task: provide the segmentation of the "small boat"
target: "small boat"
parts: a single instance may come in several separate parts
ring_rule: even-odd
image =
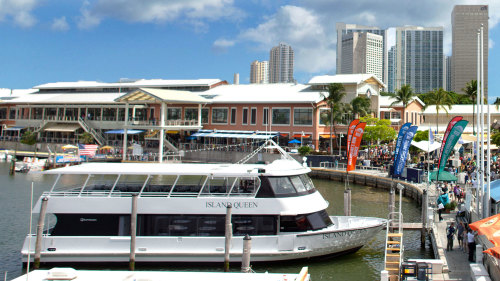
[[[36,270],[12,280],[13,281],[23,281],[27,280],[36,281],[65,280],[94,281],[127,281],[140,280],[147,281],[180,280],[188,281],[193,280],[216,281],[231,281],[235,280],[246,281],[289,281],[293,280],[300,281],[309,281],[310,277],[307,267],[303,267],[299,274],[279,273],[249,273],[227,272],[190,272],[186,271],[182,272],[166,271],[121,271],[99,270],[77,270],[70,268],[53,268],[49,270]]]
[[[129,262],[132,231],[137,233],[136,242],[136,262],[223,262],[225,249],[225,220],[227,207],[232,206],[232,226],[233,236],[230,250],[232,262],[241,261],[244,236],[248,234],[252,237],[251,262],[280,261],[342,254],[356,251],[373,238],[385,225],[386,220],[381,218],[349,216],[329,216],[326,211],[329,204],[316,189],[308,175],[310,169],[292,158],[280,147],[273,142],[274,147],[282,153],[282,158],[267,164],[251,164],[243,162],[235,164],[104,163],[89,163],[50,170],[42,173],[56,175],[56,181],[51,189],[43,193],[33,209],[33,213],[39,213],[43,202],[46,206],[47,229],[41,237],[41,263],[81,262]],[[36,234],[27,234],[22,250],[23,262],[27,262],[29,253],[32,261],[35,249]],[[136,229],[131,229],[131,216],[137,217]],[[132,214],[133,196],[137,202],[136,214]],[[255,152],[245,159],[251,159]]]

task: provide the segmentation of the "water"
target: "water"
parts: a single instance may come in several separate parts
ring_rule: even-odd
[[[22,268],[20,251],[24,238],[29,229],[30,192],[32,182],[34,186],[34,202],[38,199],[42,192],[50,188],[54,180],[54,176],[38,174],[18,174],[14,176],[8,175],[8,163],[0,163],[0,211],[2,215],[0,222],[1,229],[0,236],[0,278],[3,278],[3,273],[8,270],[8,280],[12,279],[22,274]],[[257,272],[299,272],[302,266],[308,266],[313,280],[378,280],[383,266],[384,254],[385,232],[381,231],[372,241],[355,253],[329,259],[319,260],[306,260],[278,263],[252,264],[253,269]],[[387,217],[388,195],[386,191],[358,185],[351,185],[352,190],[352,214],[359,216]],[[343,183],[314,179],[315,186],[330,203],[328,210],[329,215],[341,215],[343,211],[343,197],[344,187]],[[428,244],[424,250],[420,246],[420,231],[405,231],[404,239],[405,257],[418,258],[432,258],[432,253]],[[172,265],[152,267],[138,264],[136,270],[181,270],[222,271],[222,263],[219,265]],[[413,201],[403,198],[403,217],[406,222],[417,222],[420,218],[420,210]],[[231,271],[239,271],[239,265],[235,264],[231,266]],[[127,270],[125,266],[112,269]],[[36,221],[32,224],[36,227]]]

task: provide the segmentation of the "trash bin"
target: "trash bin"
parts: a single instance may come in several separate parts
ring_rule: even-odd
[[[426,281],[428,280],[428,278],[427,274],[430,268],[428,264],[426,263],[417,263],[417,280],[421,280]]]
[[[416,262],[402,262],[401,265],[401,279],[404,280],[408,277],[415,277],[417,272],[417,266]]]

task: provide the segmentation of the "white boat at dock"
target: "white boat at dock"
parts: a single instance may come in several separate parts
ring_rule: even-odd
[[[244,235],[248,234],[252,237],[251,262],[279,261],[333,255],[357,251],[377,234],[385,226],[386,219],[367,217],[329,216],[326,211],[329,204],[316,189],[308,176],[310,169],[294,160],[276,146],[283,153],[283,157],[269,164],[180,164],[152,163],[90,163],[50,170],[43,173],[57,175],[57,180],[51,189],[43,193],[32,211],[37,214],[45,206],[48,228],[40,238],[41,263],[84,262],[128,262],[131,244],[131,226],[132,202],[137,199],[136,257],[135,262],[222,262],[224,258],[226,207],[231,204],[233,233],[230,250],[232,263],[241,261]],[[26,238],[22,250],[23,262],[27,262],[29,253],[32,261],[35,254],[36,234],[29,234]]]
[[[36,270],[12,280],[13,281],[23,281],[27,280],[34,281],[67,280],[92,281],[131,281],[135,280],[148,281],[179,280],[190,281],[194,280],[215,281],[231,281],[235,280],[244,281],[289,281],[293,280],[300,281],[309,281],[310,277],[307,267],[304,267],[299,274],[279,273],[249,273],[227,272],[190,272],[186,271],[182,272],[166,271],[131,271],[89,270],[75,270],[71,268],[55,268],[48,270]]]

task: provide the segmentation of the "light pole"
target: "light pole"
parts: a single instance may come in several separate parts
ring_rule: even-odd
[[[341,140],[343,136],[342,132],[341,134],[340,132],[339,139],[339,157],[342,158],[341,153]]]

